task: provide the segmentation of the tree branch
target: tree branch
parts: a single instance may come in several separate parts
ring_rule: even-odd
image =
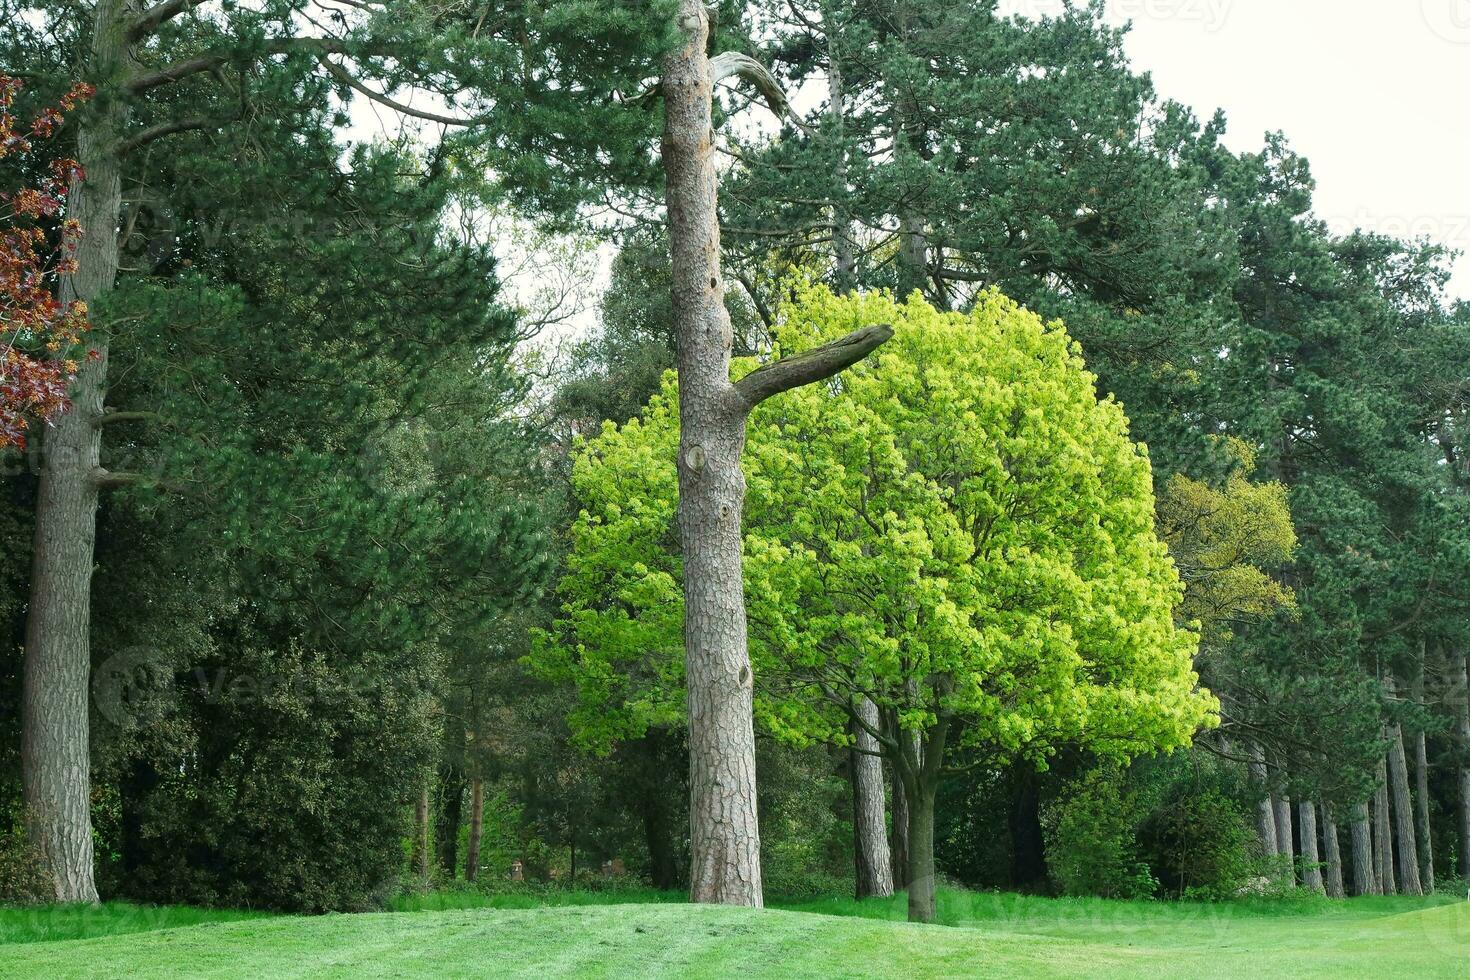
[[[118,144],[115,152],[117,156],[122,157],[151,142],[166,136],[182,132],[208,129],[216,126],[217,122],[201,117],[191,117],[166,122],[142,131]]]
[[[343,68],[330,61],[326,56],[322,55],[317,60],[334,78],[373,101],[406,115],[446,125],[467,127],[478,125],[480,120],[447,116],[413,108],[386,95],[375,91],[364,85]]]
[[[712,83],[716,84],[731,76],[741,78],[753,85],[776,116],[790,119],[800,130],[808,135],[814,135],[813,131],[793,108],[776,78],[762,63],[747,55],[732,50],[715,55],[709,62]]]
[[[100,428],[106,425],[118,422],[153,420],[159,418],[158,413],[145,411],[124,411],[108,410],[92,421],[93,428]]]
[[[736,391],[750,410],[776,394],[831,377],[862,360],[893,336],[892,326],[884,324],[862,328],[828,344],[764,365],[734,384]]]
[[[147,9],[130,24],[126,33],[127,41],[137,42],[151,35],[164,23],[196,6],[202,0],[165,0]]]
[[[93,483],[100,489],[109,489],[136,484],[146,479],[142,474],[129,472],[113,472],[99,466],[93,469],[91,476]]]

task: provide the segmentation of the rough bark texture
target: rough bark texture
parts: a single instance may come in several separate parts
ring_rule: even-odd
[[[1368,806],[1365,801],[1353,807],[1350,829],[1352,848],[1353,894],[1357,896],[1381,894],[1379,878],[1374,856],[1373,835]]]
[[[759,907],[763,905],[752,720],[752,674],[748,656],[742,587],[740,518],[745,486],[739,462],[744,442],[744,415],[735,409],[729,368],[732,334],[721,283],[715,166],[712,154],[711,77],[707,55],[708,19],[699,0],[680,0],[677,14],[685,43],[667,57],[663,82],[666,118],[661,154],[665,171],[680,382],[679,516],[685,575],[685,635],[690,747],[692,900]]]
[[[1342,858],[1336,814],[1329,805],[1323,811],[1323,836],[1325,868],[1325,891],[1328,896],[1334,898],[1345,898],[1345,893]]]
[[[908,906],[908,919],[912,922],[933,923],[937,914],[937,884],[934,856],[934,836],[935,786],[911,785],[908,826],[910,850],[909,861],[909,880],[907,884]]]
[[[483,829],[484,797],[484,786],[483,779],[477,776],[471,780],[470,797],[469,829],[467,841],[465,867],[465,881],[472,882],[477,880],[480,861],[480,853]]]
[[[1302,878],[1304,887],[1320,894],[1326,893],[1322,871],[1318,842],[1317,814],[1316,805],[1311,801],[1305,800],[1298,803],[1298,816],[1300,829],[1302,862],[1303,866]]]
[[[96,902],[90,817],[90,751],[88,703],[90,671],[90,594],[99,488],[101,429],[93,423],[103,414],[107,371],[107,347],[100,329],[89,339],[98,356],[83,363],[72,391],[72,406],[45,434],[36,506],[30,597],[26,628],[22,702],[22,763],[28,834],[55,886],[58,902]],[[130,62],[122,29],[130,7],[124,0],[101,0],[96,5],[88,78],[100,84],[97,98],[78,118],[77,153],[87,178],[68,192],[68,215],[80,222],[84,235],[77,253],[78,270],[60,282],[60,300],[93,302],[113,288],[118,268],[117,230],[121,204],[120,167],[113,149],[127,118],[126,106],[114,84]]]
[[[1388,766],[1393,808],[1393,820],[1400,887],[1405,894],[1422,895],[1423,891],[1419,873],[1419,864],[1414,827],[1414,816],[1402,734],[1399,725],[1392,725],[1389,730],[1390,746],[1388,756]]]
[[[1373,809],[1373,847],[1379,894],[1390,895],[1398,893],[1394,869],[1393,848],[1389,814],[1389,796],[1386,760],[1380,759],[1378,765],[1378,787],[1375,795]]]
[[[867,726],[853,725],[855,742],[850,759],[854,810],[854,843],[857,898],[886,897],[893,894],[894,886],[887,835],[883,771],[878,741],[869,731],[878,729],[880,722],[878,709],[871,700],[861,697],[855,708]]]
[[[1455,650],[1451,662],[1453,693],[1456,721],[1456,731],[1462,759],[1470,760],[1470,671],[1467,667],[1467,658],[1464,650]],[[1462,762],[1456,770],[1460,868],[1463,873],[1470,874],[1470,762]]]
[[[1278,856],[1285,858],[1286,873],[1292,883],[1296,881],[1295,859],[1296,854],[1294,845],[1290,798],[1283,794],[1272,797],[1276,829]]]
[[[896,770],[892,773],[891,788],[892,793],[891,814],[891,838],[890,853],[895,885],[906,890],[909,883],[909,814],[908,795],[900,775]]]
[[[1274,805],[1268,789],[1268,778],[1264,750],[1258,743],[1252,742],[1249,746],[1250,761],[1248,765],[1248,773],[1252,784],[1261,795],[1257,805],[1256,820],[1258,835],[1262,843],[1264,853],[1269,857],[1277,856],[1278,850]]]
[[[662,85],[666,107],[662,154],[665,173],[680,391],[679,516],[684,575],[686,674],[690,753],[691,900],[759,907],[763,904],[757,812],[752,703],[753,676],[748,655],[741,561],[741,515],[746,487],[741,466],[747,413],[767,396],[828,377],[858,361],[891,336],[891,329],[872,327],[821,348],[767,365],[732,385],[728,375],[733,333],[723,297],[711,112],[712,74],[707,54],[708,16],[701,0],[679,0],[677,16],[684,43],[666,58]]]

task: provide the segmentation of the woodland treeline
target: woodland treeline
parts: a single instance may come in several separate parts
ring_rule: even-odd
[[[1332,232],[1314,212],[1312,171],[1281,133],[1257,143],[1156,93],[1096,4],[1033,20],[999,18],[988,0],[867,0],[498,4],[481,0],[1,3],[0,73],[22,83],[10,112],[22,119],[94,85],[47,141],[0,158],[6,192],[40,184],[59,155],[86,169],[59,212],[34,216],[47,235],[81,224],[76,263],[46,282],[88,312],[69,408],[5,451],[0,610],[12,641],[0,660],[0,898],[109,898],[309,910],[373,908],[402,889],[511,879],[690,889],[695,899],[760,904],[763,894],[909,891],[912,917],[933,919],[934,881],[1071,894],[1213,898],[1302,887],[1337,897],[1446,888],[1470,866],[1470,462],[1470,311],[1446,295],[1450,257],[1438,243]],[[535,286],[583,277],[598,247],[616,256],[592,326],[564,343],[566,311]],[[349,140],[350,104],[419,124],[410,134]]]

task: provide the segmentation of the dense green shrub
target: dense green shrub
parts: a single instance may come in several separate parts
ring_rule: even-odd
[[[26,841],[23,833],[18,829],[0,835],[0,905],[25,905],[42,903],[54,900],[54,893],[50,879],[43,871],[38,856]]]
[[[1048,868],[1060,892],[1070,896],[1095,896],[1130,899],[1152,896],[1158,884],[1137,852],[1134,831],[1137,818],[1137,800],[1124,789],[1125,774],[1114,766],[1101,766],[1088,773],[1048,812],[1049,836],[1047,851]]]
[[[1241,805],[1214,786],[1195,787],[1183,782],[1173,785],[1163,800],[1146,815],[1138,830],[1138,848],[1165,893],[1171,897],[1227,898],[1235,894],[1253,875],[1256,864],[1250,850],[1254,838]]]

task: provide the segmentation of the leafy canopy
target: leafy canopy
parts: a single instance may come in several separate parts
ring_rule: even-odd
[[[1151,474],[1146,449],[1130,441],[1124,410],[1110,399],[1099,401],[1078,349],[1059,323],[1047,324],[995,291],[984,293],[971,313],[939,313],[917,296],[900,305],[886,294],[841,297],[812,286],[781,310],[774,334],[786,354],[818,344],[866,324],[891,323],[896,336],[878,355],[833,382],[789,392],[760,406],[750,420],[746,456],[745,570],[758,717],[767,730],[793,744],[846,739],[845,705],[864,694],[908,731],[943,724],[998,757],[1042,756],[1068,744],[1119,754],[1183,746],[1216,709],[1191,668],[1197,637],[1174,622],[1183,589],[1164,545],[1154,533]],[[681,575],[676,528],[677,380],[670,374],[642,417],[604,430],[580,450],[572,479],[582,511],[574,525],[556,633],[542,636],[531,659],[543,672],[575,682],[581,701],[572,722],[588,743],[600,746],[682,718]]]

